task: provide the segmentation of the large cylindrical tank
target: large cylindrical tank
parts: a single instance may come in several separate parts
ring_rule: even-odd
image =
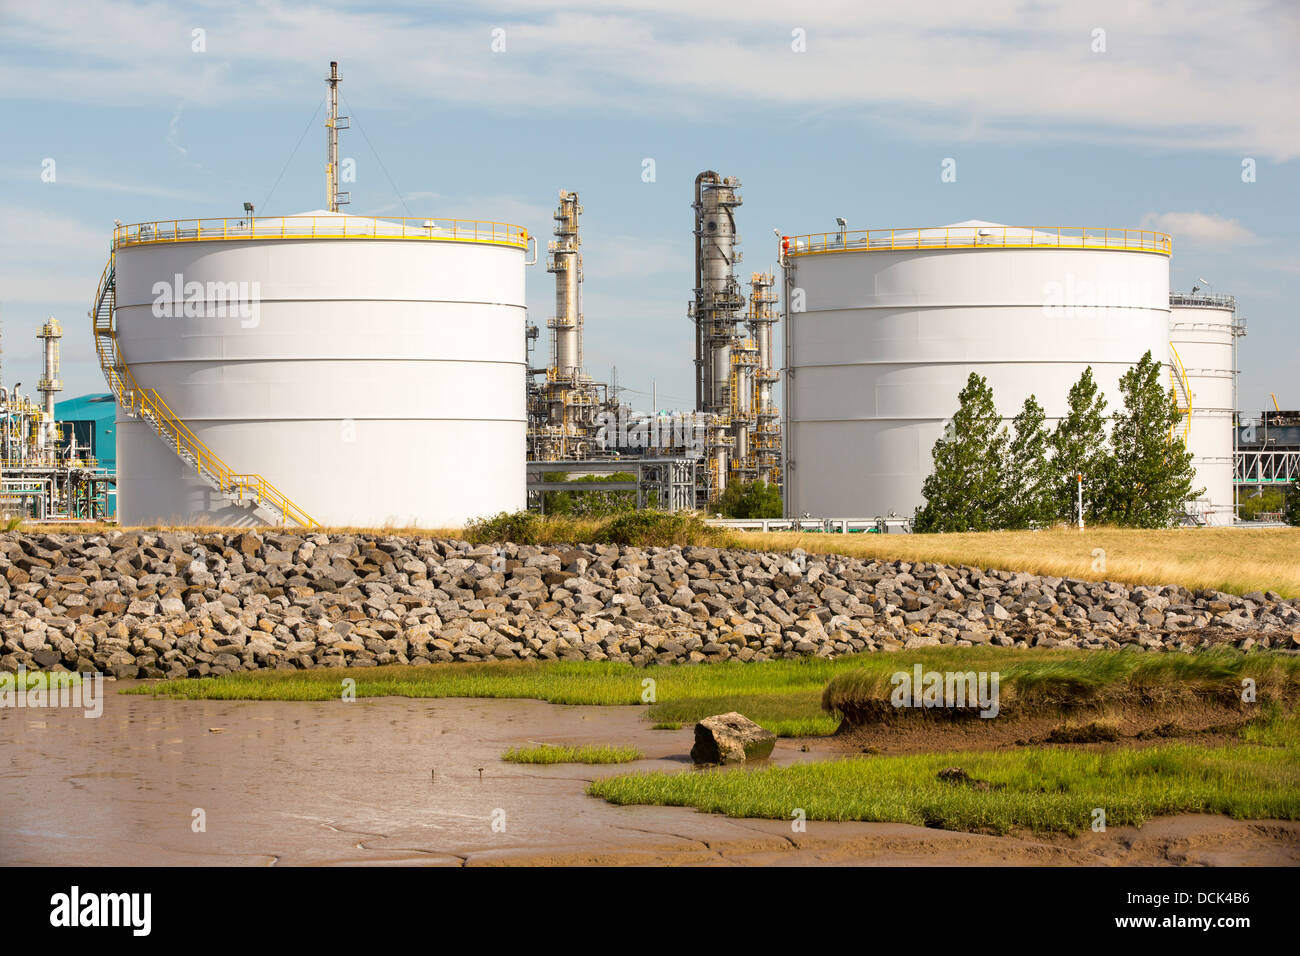
[[[1066,410],[1068,389],[1089,366],[1112,411],[1122,403],[1118,379],[1148,351],[1161,363],[1169,360],[1169,237],[1140,230],[1027,229],[979,221],[931,229],[851,231],[783,240],[787,299],[785,489],[786,515],[853,517],[910,516],[923,502],[922,483],[932,470],[931,450],[958,405],[958,395],[972,371],[987,377],[1000,413],[1009,421],[1031,393],[1045,409],[1051,429]]]
[[[1233,471],[1233,419],[1235,407],[1235,340],[1243,329],[1237,319],[1235,300],[1232,296],[1176,293],[1171,296],[1171,342],[1186,376],[1191,408],[1190,422],[1180,423],[1179,429],[1193,453],[1196,472],[1195,486],[1206,491],[1192,506],[1209,525],[1231,524],[1234,516]]]
[[[328,526],[454,527],[471,518],[525,506],[525,232],[516,226],[458,221],[390,221],[319,212],[277,219],[189,222],[120,227],[115,240],[118,351],[141,388],[153,389],[200,441],[237,472],[260,474],[319,523]],[[143,421],[118,412],[118,504],[122,524],[255,524],[267,520],[214,489]]]

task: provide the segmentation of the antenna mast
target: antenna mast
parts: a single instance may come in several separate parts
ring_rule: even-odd
[[[327,130],[327,163],[326,178],[327,208],[332,212],[339,212],[339,206],[350,203],[350,193],[339,191],[338,131],[349,128],[349,118],[338,116],[338,85],[341,81],[338,75],[338,61],[330,61],[330,75],[327,79],[328,89],[328,109],[325,123]]]

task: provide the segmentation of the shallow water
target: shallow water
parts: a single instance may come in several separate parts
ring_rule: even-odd
[[[637,863],[1028,863],[1130,862],[1144,843],[1119,830],[1067,840],[980,836],[892,824],[812,823],[800,834],[786,821],[732,820],[683,808],[616,807],[584,795],[585,783],[598,775],[688,767],[692,730],[653,731],[641,707],[567,706],[520,700],[388,698],[322,702],[175,701],[115,693],[125,685],[107,683],[103,716],[87,720],[75,709],[0,710],[0,740],[7,772],[0,779],[0,865],[101,865],[460,864],[502,862]],[[1297,862],[1300,826],[1276,824],[1270,837],[1254,825],[1216,818],[1186,817],[1149,823],[1141,862]],[[510,765],[499,760],[504,749],[530,742],[636,745],[649,759],[614,767]],[[836,742],[780,740],[772,759],[780,764],[836,755]]]

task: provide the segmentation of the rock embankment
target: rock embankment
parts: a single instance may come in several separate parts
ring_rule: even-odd
[[[616,660],[639,664],[840,655],[938,644],[1173,649],[1228,642],[1244,647],[1300,649],[1300,607],[1272,592],[1241,596],[1169,586],[1140,587],[921,563],[881,562],[832,556],[687,548],[472,546],[466,542],[399,535],[159,532],[122,531],[99,534],[0,534],[0,671],[20,667],[104,672],[120,677],[195,677],[251,669],[515,659]]]

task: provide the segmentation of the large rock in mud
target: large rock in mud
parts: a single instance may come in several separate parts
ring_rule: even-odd
[[[695,729],[695,743],[691,751],[692,760],[698,764],[718,764],[768,758],[774,747],[777,736],[737,712],[707,717],[697,723]]]

